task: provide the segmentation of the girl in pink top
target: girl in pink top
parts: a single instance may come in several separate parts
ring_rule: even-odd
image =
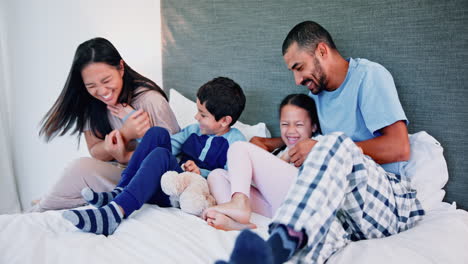
[[[220,169],[212,171],[208,177],[208,182],[211,192],[217,201],[218,205],[204,210],[203,217],[209,225],[219,229],[228,230],[240,230],[246,228],[255,228],[254,224],[250,223],[251,211],[265,216],[271,217],[280,206],[288,191],[291,184],[298,173],[298,168],[289,163],[288,149],[303,139],[310,138],[320,131],[318,119],[314,100],[305,94],[292,94],[284,98],[279,107],[281,142],[277,142],[277,147],[281,147],[279,153],[270,153],[256,145],[246,142],[237,142],[230,146],[227,156],[228,171]],[[273,177],[280,174],[282,177]]]

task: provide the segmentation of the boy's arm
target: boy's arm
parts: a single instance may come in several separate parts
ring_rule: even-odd
[[[186,171],[195,173],[201,175],[201,171],[200,169],[193,160],[187,160],[183,165],[183,169]]]
[[[186,127],[179,132],[171,136],[172,155],[176,156],[181,153],[181,149],[183,144],[192,133],[198,133],[199,131],[199,127],[197,124],[193,124]]]
[[[283,141],[280,137],[274,138],[268,138],[258,137],[254,136],[250,141],[250,143],[254,144],[268,151],[269,152],[271,152],[276,149],[285,145]]]

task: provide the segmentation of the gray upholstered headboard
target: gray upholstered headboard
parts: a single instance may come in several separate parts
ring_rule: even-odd
[[[449,182],[446,187],[447,194],[445,200],[449,202],[455,201],[463,208],[468,209],[468,108],[466,104],[468,97],[468,0],[430,1],[383,0],[365,1],[307,1],[197,0],[161,0],[163,34],[163,77],[165,89],[174,88],[193,100],[196,90],[205,82],[217,76],[228,76],[240,84],[247,94],[247,107],[240,121],[252,124],[261,121],[266,122],[273,135],[278,135],[277,108],[281,98],[290,93],[305,93],[306,89],[294,85],[293,77],[284,64],[281,52],[281,44],[288,31],[296,24],[305,20],[314,20],[321,24],[330,32],[343,56],[368,58],[383,65],[393,74],[402,103],[410,122],[410,133],[425,130],[441,142],[449,169]]]

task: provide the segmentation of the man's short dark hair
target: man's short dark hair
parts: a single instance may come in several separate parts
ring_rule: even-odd
[[[225,116],[231,116],[232,118],[231,127],[238,120],[245,107],[246,98],[241,87],[237,83],[230,79],[225,77],[218,77],[201,86],[196,94],[201,104],[205,104],[206,109],[214,116],[216,121],[218,121]]]
[[[331,36],[327,30],[317,23],[312,21],[305,21],[295,25],[288,34],[283,43],[282,48],[282,54],[285,55],[288,49],[293,43],[297,43],[299,47],[308,50],[312,54],[314,53],[319,43],[322,42],[326,43],[331,49],[337,49],[333,41]]]

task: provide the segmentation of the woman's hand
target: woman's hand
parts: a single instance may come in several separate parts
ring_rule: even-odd
[[[125,122],[120,130],[121,135],[124,141],[124,142],[128,142],[134,139],[142,138],[147,131],[151,126],[150,122],[150,118],[147,112],[144,112],[141,108],[132,114]]]
[[[112,156],[120,163],[127,163],[129,158],[129,154],[126,150],[125,143],[119,130],[113,130],[113,131],[106,135],[104,142],[104,148],[107,152],[108,154]]]
[[[201,175],[200,170],[199,168],[194,161],[190,160],[186,161],[183,166],[185,171],[191,172]]]

